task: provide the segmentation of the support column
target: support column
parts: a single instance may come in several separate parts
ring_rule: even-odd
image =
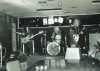
[[[13,52],[17,51],[16,40],[16,24],[14,23],[12,23],[12,48]]]

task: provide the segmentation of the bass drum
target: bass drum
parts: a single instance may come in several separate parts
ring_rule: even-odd
[[[60,45],[58,43],[54,42],[50,42],[49,44],[48,42],[47,48],[47,52],[48,54],[53,56],[54,55],[58,55],[60,52]]]

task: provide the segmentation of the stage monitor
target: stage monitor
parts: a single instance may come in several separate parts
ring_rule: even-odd
[[[79,63],[80,59],[80,53],[79,48],[67,48],[66,55],[65,53],[65,58],[68,62],[73,63]]]

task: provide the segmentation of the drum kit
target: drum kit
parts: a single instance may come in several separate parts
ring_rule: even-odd
[[[55,40],[54,40],[47,45],[47,53],[50,55],[54,55],[52,56],[57,55],[60,53],[61,49],[60,45],[61,43],[61,35],[56,35],[55,38]]]

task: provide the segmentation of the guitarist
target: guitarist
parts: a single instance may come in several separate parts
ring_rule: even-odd
[[[27,39],[33,35],[29,33],[29,29],[26,27],[24,28],[25,34],[23,38],[21,38],[22,48],[21,46],[21,51],[23,51],[23,46],[24,44],[24,49],[25,55],[29,55],[27,56],[32,55],[32,48],[33,48],[32,44],[33,46],[32,41],[31,41]]]
[[[39,31],[39,32],[33,35],[34,34],[27,33],[27,35],[21,39],[22,44],[24,44],[25,48],[25,52],[27,55],[31,55],[34,51],[33,49],[35,49],[33,44],[38,45],[37,42],[38,42],[39,44],[39,40],[36,40],[36,38],[34,39],[33,38],[41,34],[43,34],[43,31]],[[36,43],[33,43],[35,42],[31,40],[34,40],[36,41]],[[37,45],[36,47],[38,47]]]

